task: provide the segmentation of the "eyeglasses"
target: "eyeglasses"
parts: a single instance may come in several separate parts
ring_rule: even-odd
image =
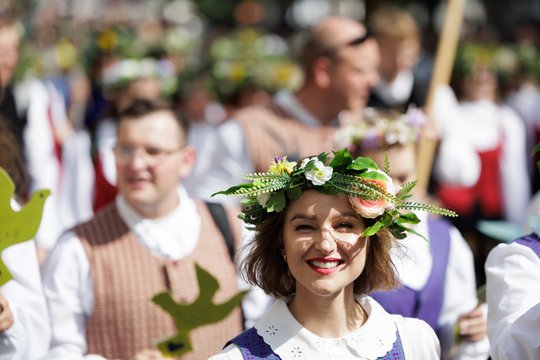
[[[363,35],[359,36],[344,44],[327,50],[323,55],[323,56],[334,57],[338,51],[342,48],[361,45],[362,44],[367,40],[374,36],[373,35],[369,30],[366,30],[366,31]]]
[[[368,39],[372,37],[373,35],[369,30],[365,30],[367,31],[362,35],[348,42],[345,46],[355,46],[359,45],[363,43]]]
[[[177,148],[168,150],[155,147],[134,147],[126,145],[117,144],[113,149],[117,162],[122,165],[126,165],[131,161],[137,156],[142,156],[145,162],[149,166],[154,166],[162,161],[167,157],[182,150],[184,146]]]

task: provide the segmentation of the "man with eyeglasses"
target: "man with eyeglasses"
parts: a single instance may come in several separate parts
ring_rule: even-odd
[[[150,301],[153,296],[168,289],[178,301],[190,303],[197,298],[199,290],[195,273],[195,262],[219,279],[220,288],[214,301],[223,302],[237,292],[235,265],[231,260],[224,237],[204,204],[190,197],[179,183],[190,171],[195,160],[195,151],[186,141],[187,125],[166,105],[151,100],[135,100],[119,117],[115,155],[119,194],[113,203],[96,214],[90,221],[79,225],[62,237],[49,256],[43,270],[44,286],[50,309],[53,337],[48,358],[125,359],[162,358],[158,350],[153,350],[157,339],[175,334],[174,323],[168,314]],[[240,309],[235,309],[224,321],[194,330],[190,336],[194,350],[182,359],[202,359],[219,350],[228,339],[242,331],[242,318]],[[240,227],[234,214],[226,213],[232,230]]]
[[[205,177],[200,179],[198,187],[191,189],[202,197],[207,197],[216,190],[231,186],[239,182],[238,175],[266,170],[276,154],[287,155],[289,161],[331,150],[333,133],[344,121],[343,110],[361,113],[370,95],[371,89],[378,81],[379,48],[376,42],[363,25],[354,19],[336,16],[324,19],[309,31],[299,55],[299,62],[303,68],[304,84],[296,93],[284,92],[277,93],[268,107],[249,107],[240,110],[218,129],[217,152],[212,155],[213,161]]]

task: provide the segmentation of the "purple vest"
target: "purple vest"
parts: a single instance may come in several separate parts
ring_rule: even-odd
[[[532,233],[528,235],[526,235],[515,240],[513,241],[515,242],[528,247],[531,249],[540,257],[540,238],[537,233]]]
[[[279,356],[273,352],[270,346],[264,342],[263,338],[259,335],[254,327],[252,327],[228,342],[226,346],[233,343],[239,347],[245,360],[282,360]],[[405,358],[399,331],[396,331],[396,339],[391,350],[384,356],[377,359],[379,360],[404,360]]]
[[[377,291],[370,294],[386,311],[392,314],[399,314],[405,317],[410,317],[422,319],[427,323],[436,331],[438,330],[438,319],[440,315],[443,303],[444,295],[444,289],[450,246],[450,223],[445,220],[439,219],[429,219],[428,224],[430,243],[430,251],[432,258],[432,269],[424,288],[419,291],[414,290],[406,286],[400,286],[394,290],[386,291]]]

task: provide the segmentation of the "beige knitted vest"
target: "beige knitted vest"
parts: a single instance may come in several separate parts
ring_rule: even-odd
[[[268,168],[275,156],[287,156],[288,161],[296,161],[301,158],[309,156],[315,156],[324,151],[328,152],[332,150],[332,141],[336,128],[327,126],[309,127],[292,118],[276,105],[272,104],[268,107],[251,107],[242,109],[233,116],[241,125],[244,131],[249,153],[257,172],[267,171]]]
[[[146,349],[155,348],[156,341],[176,334],[175,326],[171,317],[150,300],[154,295],[169,288],[177,301],[190,303],[196,299],[199,291],[195,271],[195,261],[217,278],[220,284],[220,288],[213,301],[220,303],[230,298],[237,290],[235,268],[229,257],[223,237],[217,228],[204,204],[198,202],[198,210],[202,219],[201,234],[197,245],[193,252],[186,258],[178,260],[168,260],[155,257],[139,242],[120,217],[115,206],[110,206],[99,213],[90,221],[74,228],[80,238],[89,258],[94,292],[94,309],[87,323],[87,335],[88,353],[99,354],[109,359],[132,359],[137,352]],[[219,352],[227,341],[242,331],[242,320],[241,311],[238,307],[222,322],[197,328],[190,334],[193,350],[181,359],[206,359],[212,354]],[[229,219],[233,228],[234,215],[229,214]]]

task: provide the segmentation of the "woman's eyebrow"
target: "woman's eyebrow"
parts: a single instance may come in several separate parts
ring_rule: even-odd
[[[291,219],[290,218],[289,223],[293,222],[295,220],[315,220],[318,218],[314,215],[308,215],[300,213],[296,213],[298,214],[293,215]]]

